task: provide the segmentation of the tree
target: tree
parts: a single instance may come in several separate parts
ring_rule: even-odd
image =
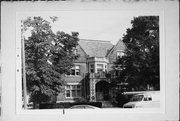
[[[124,52],[124,56],[118,59],[117,60],[114,64],[115,64],[114,69],[120,75],[117,80],[121,80],[123,82],[127,82],[129,86],[127,86],[131,89],[140,90],[147,90],[148,86],[150,86],[154,88],[155,89],[159,90],[160,86],[159,63],[159,17],[157,16],[139,16],[141,17],[136,17],[131,21],[132,25],[132,29],[127,29],[126,34],[124,35],[122,40],[126,47],[125,51]]]
[[[41,17],[28,17],[27,19],[23,21],[22,31],[25,36],[24,32],[28,30],[28,29],[31,30],[31,36],[24,40],[25,46],[25,57],[26,71],[27,89],[30,95],[31,99],[34,103],[34,106],[39,103],[49,101],[52,96],[57,96],[58,93],[62,91],[62,86],[64,82],[61,78],[62,74],[67,73],[72,66],[74,61],[77,57],[74,53],[73,55],[73,50],[76,46],[79,39],[78,38],[78,33],[73,31],[71,35],[64,32],[57,32],[55,35],[51,29],[51,23]],[[52,17],[50,18],[53,22],[57,21],[57,17]]]

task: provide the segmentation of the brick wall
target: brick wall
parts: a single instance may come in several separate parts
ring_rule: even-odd
[[[77,60],[74,62],[81,62],[86,63],[86,56],[87,56],[83,49],[79,46],[81,45],[77,45],[76,50],[77,48],[77,53],[79,56]]]
[[[112,63],[115,62],[117,57],[117,51],[124,51],[125,47],[125,46],[121,40],[119,40],[119,41],[111,51],[108,56],[109,62],[110,64],[114,64]]]

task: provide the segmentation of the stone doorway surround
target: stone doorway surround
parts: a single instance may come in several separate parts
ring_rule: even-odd
[[[94,74],[90,74],[90,81],[89,79],[90,83],[90,86],[89,84],[90,88],[90,102],[96,102],[97,101],[96,96],[96,84],[101,81],[104,81],[110,84],[111,81],[110,78],[106,78],[106,77],[102,75],[98,76],[93,73]]]

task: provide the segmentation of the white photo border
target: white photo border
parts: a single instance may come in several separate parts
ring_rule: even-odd
[[[168,116],[167,112],[170,113],[167,110],[168,103],[166,99],[167,91],[168,86],[166,81],[171,81],[167,79],[167,69],[170,69],[167,66],[167,58],[166,54],[167,50],[167,45],[168,41],[165,34],[167,34],[167,30],[165,30],[165,16],[166,12],[165,8],[161,8],[157,10],[153,6],[147,9],[143,7],[144,11],[140,11],[140,6],[138,3],[138,7],[133,6],[134,7],[133,10],[128,7],[125,10],[124,5],[122,8],[117,6],[116,3],[104,3],[96,5],[89,3],[78,3],[58,4],[63,7],[59,9],[56,3],[49,2],[50,5],[56,6],[54,10],[52,6],[52,9],[44,7],[40,8],[39,9],[37,5],[33,10],[35,12],[25,11],[27,12],[22,12],[25,8],[19,9],[13,8],[15,11],[9,13],[14,15],[12,16],[15,20],[15,35],[12,35],[16,38],[12,40],[15,44],[14,47],[16,51],[16,55],[14,61],[15,59],[15,80],[14,78],[15,84],[15,88],[12,88],[15,92],[13,97],[17,97],[12,100],[15,105],[15,109],[13,109],[12,114],[2,113],[2,116],[4,116],[4,119],[9,119],[6,115],[13,115],[15,121],[19,119],[26,119],[29,121],[33,119],[41,119],[45,121],[51,119],[51,118],[47,118],[48,116],[56,121],[57,120],[65,119],[74,120],[83,120],[85,117],[78,117],[82,115],[81,114],[89,116],[88,120],[95,119],[100,121],[102,117],[106,117],[109,115],[106,119],[103,118],[104,121],[111,119],[118,119],[123,118],[123,120],[152,120],[177,119],[179,116],[173,117],[175,116]],[[161,103],[161,109],[135,109],[137,110],[131,109],[132,110],[126,109],[110,109],[98,111],[86,110],[87,111],[77,110],[66,110],[64,114],[62,109],[56,109],[34,110],[26,110],[22,109],[22,89],[21,56],[21,21],[24,16],[48,15],[46,14],[54,15],[60,11],[73,11],[75,10],[80,11],[84,10],[91,11],[97,11],[101,10],[100,7],[104,11],[116,11],[133,12],[139,15],[154,16],[156,15],[159,16],[160,34],[160,81]],[[4,92],[7,91],[5,87],[3,88],[2,94],[4,97],[1,101],[5,103],[6,99],[8,99]],[[6,56],[4,52],[5,48],[2,48],[2,57]],[[2,44],[6,45],[8,44],[4,41],[2,36]],[[1,78],[5,79],[2,86],[7,86],[5,82],[6,78]],[[94,115],[98,118],[89,118],[89,117]],[[28,3],[32,7],[35,3]],[[37,2],[38,5],[42,6],[41,2]],[[24,3],[27,8],[27,5],[24,1]],[[125,6],[132,6],[126,4]],[[5,57],[10,59],[12,57]],[[7,67],[4,64],[3,67]],[[3,73],[7,73],[7,69],[6,71]],[[44,2],[43,4],[48,4]],[[7,9],[4,5],[3,7]],[[44,10],[42,9],[47,8]],[[79,7],[80,4],[80,9]],[[178,82],[173,82],[176,83]]]

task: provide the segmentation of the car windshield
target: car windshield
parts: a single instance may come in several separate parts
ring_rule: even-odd
[[[71,109],[96,109],[97,107],[90,106],[88,105],[74,105],[76,106],[72,106]]]
[[[132,97],[131,100],[132,101],[142,101],[143,95],[136,95]]]
[[[75,106],[71,107],[71,109],[84,109],[86,107],[82,106]]]

